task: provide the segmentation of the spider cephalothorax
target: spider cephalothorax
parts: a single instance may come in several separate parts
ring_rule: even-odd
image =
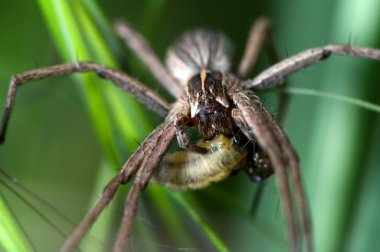
[[[265,40],[274,51],[269,34],[270,22],[265,18],[261,18],[252,28],[244,56],[239,65],[236,74],[231,74],[231,45],[224,35],[213,31],[201,29],[185,33],[168,49],[167,60],[168,72],[145,40],[129,26],[122,23],[116,23],[116,31],[141,58],[155,77],[176,100],[172,105],[137,80],[119,71],[90,62],[78,62],[53,66],[29,71],[12,76],[0,130],[0,144],[4,140],[17,89],[21,85],[29,81],[78,72],[94,72],[132,94],[142,103],[166,119],[145,139],[124,165],[118,174],[106,186],[104,192],[93,208],[73,232],[62,247],[62,251],[70,251],[75,248],[99,215],[114,197],[119,185],[124,184],[134,178],[126,203],[123,219],[114,247],[114,251],[123,251],[131,233],[133,221],[136,215],[140,193],[152,178],[157,182],[176,189],[200,188],[226,177],[233,171],[244,167],[252,180],[262,180],[274,172],[281,197],[292,251],[299,251],[301,235],[305,236],[307,251],[313,250],[310,220],[300,174],[298,157],[284,132],[254,93],[282,81],[286,76],[323,59],[333,54],[354,56],[380,60],[380,50],[356,47],[349,45],[331,45],[307,50],[275,64],[252,79],[244,80],[254,66],[260,50]],[[194,144],[190,143],[186,133],[187,127],[198,127],[203,139]],[[170,155],[166,153],[175,136],[183,150]],[[290,187],[289,176],[292,182]]]
[[[227,93],[227,88],[223,83],[225,78],[221,72],[214,71],[212,72],[207,72],[204,69],[201,73],[194,76],[190,79],[187,85],[187,99],[190,105],[190,116],[193,120],[195,126],[196,124],[205,140],[210,140],[216,135],[220,133],[231,137],[234,126],[231,115],[232,102]]]

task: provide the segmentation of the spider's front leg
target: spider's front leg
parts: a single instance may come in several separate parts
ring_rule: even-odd
[[[288,232],[290,239],[291,251],[299,251],[299,229],[296,216],[299,213],[301,217],[303,234],[305,235],[308,252],[313,250],[309,215],[300,178],[298,160],[296,155],[286,136],[274,120],[269,112],[257,98],[253,97],[249,91],[241,91],[237,90],[232,95],[233,100],[237,108],[232,110],[232,115],[236,124],[238,125],[246,136],[251,139],[256,139],[260,146],[268,155],[276,177],[278,186],[280,190],[288,227]],[[296,197],[296,209],[293,205],[293,201],[287,174],[287,168],[289,168],[294,181]]]
[[[174,121],[166,120],[151,133],[129,159],[122,168],[119,174],[107,184],[101,196],[98,200],[95,205],[71,234],[61,248],[61,252],[66,252],[73,251],[104,209],[113,198],[120,184],[128,183],[132,177],[136,174],[135,178],[129,192],[126,200],[124,213],[117,239],[114,246],[114,251],[124,251],[125,246],[132,229],[132,224],[137,212],[139,196],[141,191],[146,187],[155,169],[166,152],[175,135]]]
[[[261,90],[281,82],[287,76],[311,65],[319,61],[326,59],[332,55],[350,56],[355,57],[371,59],[380,61],[380,49],[359,47],[350,45],[340,44],[332,44],[322,47],[314,48],[306,50],[283,60],[278,63],[273,65],[262,72],[253,79],[245,81],[242,85],[246,88],[254,90]]]
[[[121,252],[125,250],[125,247],[132,229],[132,225],[136,215],[140,192],[146,187],[159,163],[169,147],[175,135],[174,121],[167,121],[162,124],[144,141],[147,145],[143,152],[145,158],[142,161],[132,186],[131,186],[125,205],[124,213],[117,239],[114,245],[114,252]],[[124,166],[119,175],[125,177],[124,173],[128,173],[129,166]]]
[[[144,188],[150,178],[154,168],[158,165],[159,161],[163,156],[175,134],[174,121],[167,120],[156,129],[141,145],[138,150],[134,153],[121,170],[120,174],[114,178],[107,184],[101,197],[92,209],[68,238],[61,251],[72,251],[84,236],[100,214],[113,198],[120,184],[127,183],[136,172],[140,169],[127,201],[126,215],[125,218],[126,227],[122,229],[118,244],[123,243],[123,239],[128,236],[136,213],[137,205],[140,191]],[[33,70],[15,75],[11,79],[10,85],[0,129],[0,144],[4,142],[6,130],[14,103],[16,94],[18,87],[29,82],[29,81],[43,79],[48,77],[64,75],[73,73],[94,72],[99,76],[109,80],[116,85],[135,96],[137,99],[162,116],[166,116],[172,107],[154,92],[138,81],[119,71],[90,62],[75,62],[77,63],[59,65]]]
[[[190,115],[190,107],[183,98],[180,98],[175,104],[168,117],[175,122],[176,136],[179,147],[183,149],[195,152],[202,153],[206,153],[207,150],[193,143],[191,143],[186,133],[186,128],[189,126],[195,126],[191,124],[192,119]]]
[[[162,99],[154,92],[137,80],[132,78],[124,73],[92,62],[75,62],[77,63],[64,64],[43,68],[33,70],[17,74],[11,77],[8,94],[0,128],[0,144],[4,143],[7,128],[14,103],[16,94],[18,89],[21,85],[29,83],[30,81],[44,79],[49,77],[66,75],[74,73],[91,72],[95,72],[101,77],[109,80],[116,85],[135,96],[138,100],[160,115],[166,116],[171,107],[167,102]]]
[[[208,151],[207,150],[192,143],[190,141],[186,133],[185,129],[191,118],[187,115],[183,114],[176,115],[175,124],[177,141],[180,148],[195,152],[201,153],[205,153]]]

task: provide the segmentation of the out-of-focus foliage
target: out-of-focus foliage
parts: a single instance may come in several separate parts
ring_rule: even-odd
[[[379,141],[380,137],[380,123],[378,114],[338,101],[293,94],[284,127],[300,156],[302,172],[312,213],[317,251],[374,251],[379,247],[380,223],[376,221],[380,205],[378,194],[380,175]],[[68,216],[78,223],[91,204],[100,194],[103,183],[115,174],[114,161],[104,146],[95,122],[91,118],[84,94],[73,77],[59,77],[25,85],[16,97],[17,103],[10,123],[6,142],[0,149],[0,168],[8,171],[37,193],[41,194]],[[148,39],[160,57],[164,58],[165,50],[174,38],[187,29],[201,26],[213,27],[226,33],[236,45],[236,60],[241,56],[250,26],[259,15],[267,15],[273,20],[274,40],[282,57],[328,43],[351,43],[363,46],[380,48],[380,5],[377,0],[295,1],[161,1],[99,1],[83,0],[79,2],[88,9],[99,7],[101,16],[91,16],[88,20],[104,20],[108,22],[120,17],[127,20]],[[149,186],[141,205],[135,232],[131,242],[134,251],[170,251],[182,248],[204,251],[221,250],[224,245],[231,251],[287,251],[283,217],[278,194],[273,179],[269,181],[253,220],[248,214],[251,201],[257,187],[241,173],[202,191],[170,194],[155,186]],[[0,47],[0,104],[4,104],[10,76],[14,73],[67,61],[58,52],[61,45],[51,35],[51,21],[44,17],[37,1],[6,1],[1,4],[0,27],[2,33]],[[289,78],[291,85],[341,94],[380,104],[379,72],[380,63],[361,59],[333,57]],[[64,239],[3,186],[1,191],[38,251],[55,251]],[[99,22],[97,28],[105,38],[82,38],[89,44],[106,43],[106,49],[122,69],[166,96],[138,59],[129,51],[115,45]],[[91,244],[103,251],[113,240],[122,211],[126,188],[119,198],[105,214],[109,219],[102,219],[85,243],[83,250],[94,251]],[[116,153],[122,163],[133,150],[127,145],[142,141],[146,132],[138,132],[129,139],[123,135],[121,110],[112,111],[108,109]],[[73,226],[37,202],[32,203],[68,233]],[[154,128],[162,119],[140,108],[141,116],[148,116],[147,127]],[[276,114],[275,92],[261,98]],[[271,63],[264,54],[257,71]],[[103,64],[111,64],[109,59],[99,57],[93,60]],[[84,53],[84,49],[76,48],[79,60]],[[77,20],[83,26],[87,18]],[[189,204],[197,214],[189,212]],[[75,0],[66,3],[72,8]],[[177,218],[170,218],[174,213],[178,214]],[[81,31],[81,36],[91,31]],[[208,229],[216,234],[210,235]],[[117,97],[123,99],[123,93]]]

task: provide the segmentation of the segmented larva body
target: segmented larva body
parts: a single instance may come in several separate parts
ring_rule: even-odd
[[[199,141],[196,145],[206,149],[207,153],[203,154],[185,150],[167,154],[161,161],[153,176],[153,182],[163,185],[173,190],[199,189],[207,186],[212,182],[217,182],[229,176],[232,171],[237,170],[245,166],[247,151],[238,147],[233,140],[221,134],[209,141]]]

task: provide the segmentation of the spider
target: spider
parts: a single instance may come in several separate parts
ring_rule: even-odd
[[[259,52],[265,42],[271,45],[270,24],[269,19],[261,18],[252,26],[243,58],[240,63],[235,74],[231,73],[231,43],[222,33],[203,29],[194,30],[183,34],[169,49],[167,55],[167,69],[162,65],[146,40],[128,25],[118,22],[115,26],[118,33],[143,61],[151,71],[154,76],[176,100],[171,105],[137,80],[119,71],[91,62],[78,62],[37,69],[12,76],[0,130],[0,143],[4,142],[7,127],[18,87],[30,81],[54,76],[85,72],[94,72],[100,77],[108,80],[130,93],[149,108],[166,119],[147,137],[122,167],[119,174],[106,185],[103,193],[95,205],[73,232],[62,247],[61,251],[70,251],[75,248],[99,215],[113,198],[119,186],[127,183],[134,177],[125,205],[124,215],[114,247],[114,251],[123,251],[131,231],[137,211],[140,194],[150,181],[153,175],[158,180],[157,170],[172,141],[176,138],[179,145],[187,153],[194,155],[209,155],[210,160],[216,156],[210,154],[209,148],[221,135],[231,139],[239,132],[252,143],[256,143],[267,157],[273,170],[281,196],[287,225],[291,251],[297,251],[301,248],[300,236],[305,236],[307,251],[313,251],[311,224],[299,169],[299,161],[296,153],[284,132],[254,92],[282,83],[285,77],[318,61],[324,60],[332,54],[351,56],[380,60],[380,50],[344,45],[330,45],[306,50],[277,63],[262,72],[252,79],[244,80],[255,65]],[[190,142],[185,131],[190,127],[197,128],[206,144]],[[236,150],[240,153],[245,147],[238,146]],[[231,149],[221,147],[227,153],[231,153]],[[289,180],[289,176],[293,182],[293,192]],[[235,161],[233,168],[239,164]]]

